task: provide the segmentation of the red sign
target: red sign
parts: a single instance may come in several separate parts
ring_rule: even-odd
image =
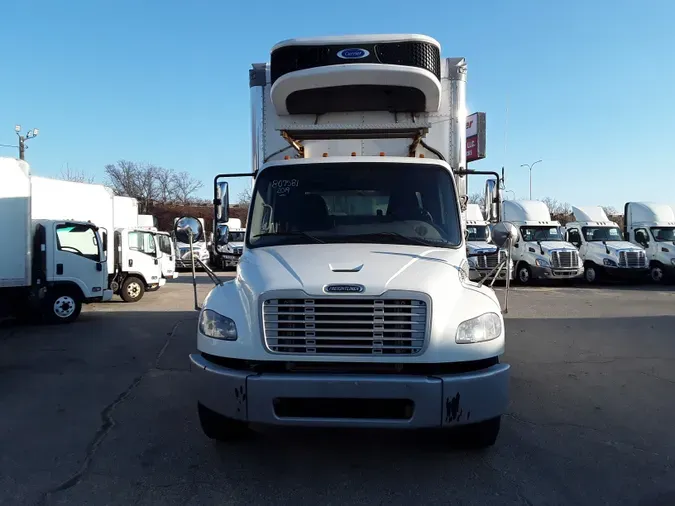
[[[466,163],[485,158],[486,132],[486,117],[485,113],[479,112],[468,116],[466,122]]]

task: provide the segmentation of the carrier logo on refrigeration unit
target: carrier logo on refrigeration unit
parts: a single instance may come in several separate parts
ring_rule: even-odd
[[[347,48],[349,49],[344,49],[337,52],[337,56],[342,59],[361,59],[366,57],[370,54],[368,50],[363,49],[359,48]]]
[[[365,287],[363,285],[353,284],[335,284],[323,286],[326,293],[361,293],[365,291]]]

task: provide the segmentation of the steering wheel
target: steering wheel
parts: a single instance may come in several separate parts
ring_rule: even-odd
[[[80,255],[84,256],[82,252],[76,248],[71,246],[61,246],[61,249],[64,250],[72,250],[76,253]]]

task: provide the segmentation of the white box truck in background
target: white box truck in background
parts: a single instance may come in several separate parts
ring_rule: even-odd
[[[624,240],[620,227],[608,218],[603,208],[599,206],[576,207],[572,207],[575,221],[568,223],[565,227],[565,239],[577,248],[584,267],[584,277],[587,283],[594,283],[606,277],[629,279],[638,279],[646,276],[648,269],[648,263],[644,249]]]
[[[544,202],[532,200],[504,200],[502,204],[501,218],[504,222],[512,224],[517,228],[519,239],[511,246],[511,255],[515,266],[516,280],[522,284],[527,284],[536,279],[574,279],[583,275],[583,265],[577,249],[564,239],[560,222],[551,220],[549,210]]]
[[[159,231],[157,227],[157,218],[152,215],[138,215],[137,221],[139,229],[149,230],[155,233],[157,244],[161,254],[160,261],[162,278],[167,279],[176,279],[178,275],[175,264],[176,260],[176,254],[174,242],[169,232]],[[148,291],[154,291],[159,289],[159,284],[157,287],[149,289]]]
[[[113,293],[107,289],[107,271],[103,241],[95,224],[64,219],[32,219],[31,201],[42,197],[33,197],[29,164],[23,161],[4,157],[0,159],[0,172],[3,181],[0,187],[0,229],[7,240],[3,242],[0,266],[0,315],[20,315],[34,320],[35,310],[51,322],[71,322],[78,318],[83,303],[109,301]]]
[[[441,58],[439,42],[424,35],[357,35],[284,41],[271,49],[271,64],[254,64],[250,74],[254,158],[252,174],[221,174],[214,179],[217,223],[228,222],[228,177],[255,176],[244,249],[235,279],[220,283],[208,294],[199,316],[196,353],[191,355],[191,370],[198,385],[198,408],[202,430],[213,439],[232,439],[247,433],[249,423],[332,427],[429,428],[460,430],[465,443],[479,448],[494,444],[508,401],[509,366],[499,361],[505,346],[504,322],[498,299],[491,288],[470,281],[460,203],[466,203],[465,87],[466,69],[464,58]],[[492,231],[496,245],[503,246],[516,235],[512,227],[497,224]],[[201,224],[188,216],[177,223],[176,232],[185,236]]]
[[[34,218],[53,219],[63,216],[68,219],[92,222],[99,227],[106,247],[108,270],[108,287],[127,302],[136,302],[141,299],[145,291],[165,283],[161,276],[160,255],[153,232],[132,227],[122,228],[115,228],[115,221],[121,224],[128,220],[132,210],[130,200],[113,196],[113,190],[103,185],[74,182],[35,176],[32,180],[33,193],[32,210]],[[123,211],[115,218],[115,198],[118,202],[118,207],[123,206]]]
[[[652,202],[627,202],[624,207],[624,231],[625,239],[645,249],[649,266],[651,279],[656,283],[675,280],[675,209],[667,204],[660,204]]]

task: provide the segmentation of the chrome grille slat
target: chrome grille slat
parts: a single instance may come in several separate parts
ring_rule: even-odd
[[[646,268],[646,255],[644,252],[636,251],[621,251],[619,254],[619,267],[638,268]]]
[[[304,354],[381,355],[396,354],[415,355],[421,353],[425,340],[427,321],[427,306],[424,301],[405,299],[394,299],[348,298],[336,297],[315,299],[285,298],[270,299],[263,302],[263,324],[266,345],[271,352],[283,354],[300,353]]]
[[[574,268],[578,267],[578,253],[575,251],[553,251],[551,255],[552,263],[552,268]]]
[[[496,267],[502,260],[503,251],[497,251],[497,252],[489,254],[482,255],[477,258],[477,262],[478,268],[488,269],[492,269]]]

